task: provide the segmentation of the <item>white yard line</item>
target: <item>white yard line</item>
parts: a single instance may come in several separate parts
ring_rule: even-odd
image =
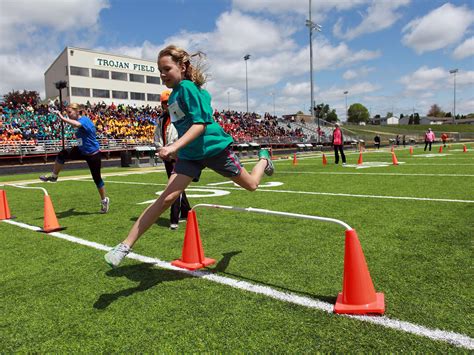
[[[385,176],[383,175],[390,176],[430,176],[437,177],[441,176],[452,177],[474,177],[474,174],[446,174],[442,173],[438,174],[430,173],[386,173],[354,172],[312,172],[290,171],[277,171],[278,174],[301,174],[324,175],[370,175]]]
[[[394,196],[372,195],[350,194],[339,193],[321,192],[299,191],[285,190],[281,190],[262,188],[260,188],[255,191],[258,192],[265,192],[286,193],[291,194],[314,195],[339,196],[344,197],[366,198],[385,199],[407,200],[422,201],[444,202],[465,203],[474,203],[474,200],[443,199],[439,198],[426,198],[403,196]],[[123,181],[115,181],[107,180],[107,183],[127,184],[134,185],[166,186],[166,184],[152,183],[129,182]],[[239,190],[244,191],[244,189],[239,187],[227,187],[219,186],[218,189],[229,190]],[[215,189],[215,186],[189,186],[190,191],[194,188]]]
[[[388,328],[429,338],[437,341],[441,341],[470,350],[474,350],[474,340],[468,336],[463,334],[437,329],[432,329],[416,324],[395,319],[391,319],[385,316],[379,317],[337,315],[333,313],[333,304],[292,293],[279,291],[270,287],[217,275],[206,271],[190,271],[178,268],[173,266],[169,263],[153,257],[149,257],[134,253],[130,253],[127,257],[145,263],[149,263],[161,268],[182,273],[232,287],[238,289],[270,297],[277,300],[302,306],[334,314],[334,316],[341,316],[382,326]],[[99,250],[108,251],[111,247],[98,243],[93,242],[60,232],[48,233],[48,235]],[[40,231],[42,228],[11,220],[2,220],[6,223],[15,226],[33,231]]]

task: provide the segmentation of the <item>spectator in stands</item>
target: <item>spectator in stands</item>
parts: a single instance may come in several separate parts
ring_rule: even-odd
[[[374,146],[378,149],[380,149],[380,141],[381,143],[380,137],[377,133],[376,136],[374,138]]]
[[[45,182],[56,182],[59,174],[63,167],[66,160],[86,160],[99,193],[101,200],[101,208],[100,213],[108,213],[110,201],[105,192],[104,182],[101,177],[101,158],[100,147],[96,137],[96,130],[94,124],[87,116],[83,115],[84,109],[79,105],[74,103],[68,105],[66,109],[67,117],[64,117],[61,112],[57,111],[57,114],[62,121],[76,128],[76,137],[79,144],[71,148],[63,149],[58,155],[54,165],[52,174],[48,176],[43,175],[38,178]]]
[[[346,158],[343,149],[344,141],[343,134],[338,123],[336,123],[333,132],[332,144],[333,144],[335,156],[335,164],[339,164],[339,156],[338,152],[340,152],[342,160],[342,165],[346,165]]]
[[[435,139],[435,135],[431,128],[428,128],[428,130],[425,134],[425,145],[424,150],[425,152],[427,148],[429,145],[429,151],[433,150],[432,149],[432,143],[433,143]]]
[[[207,91],[201,88],[206,79],[202,72],[191,63],[191,56],[183,49],[170,45],[159,52],[158,59],[158,65],[164,85],[174,90],[169,99],[169,110],[172,121],[178,132],[178,140],[172,144],[160,149],[159,154],[162,159],[168,159],[179,156],[174,171],[164,191],[157,200],[144,211],[132,227],[126,239],[105,255],[106,262],[113,267],[117,267],[129,252],[134,244],[143,234],[186,188],[193,181],[198,181],[203,169],[208,167],[250,191],[256,190],[264,173],[272,176],[274,169],[268,150],[259,150],[259,160],[249,174],[230,147],[233,142],[232,137],[226,134],[212,117],[211,97]]]
[[[154,142],[159,151],[160,148],[170,145],[178,139],[178,133],[171,121],[168,109],[168,100],[171,92],[168,90],[161,93],[161,104],[163,111],[162,115],[159,118],[155,131]],[[176,230],[180,219],[187,219],[187,215],[191,208],[185,193],[184,190],[181,195],[175,200],[170,209],[170,230]],[[174,170],[176,159],[170,159],[168,160],[164,160],[164,163],[168,178],[170,178]]]
[[[446,133],[442,133],[441,138],[442,142],[444,147],[446,147],[446,143],[448,138],[448,135]]]

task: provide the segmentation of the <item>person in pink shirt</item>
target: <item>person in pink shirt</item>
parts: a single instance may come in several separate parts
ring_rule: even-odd
[[[431,128],[429,128],[427,132],[425,134],[425,145],[424,150],[425,152],[429,144],[429,151],[433,150],[432,149],[432,143],[433,143],[435,139],[435,135]]]
[[[346,163],[346,158],[343,150],[344,140],[342,132],[338,123],[336,123],[335,126],[333,133],[332,143],[334,148],[335,156],[335,164],[339,164],[339,156],[338,152],[340,152],[342,160],[342,164],[345,165]]]

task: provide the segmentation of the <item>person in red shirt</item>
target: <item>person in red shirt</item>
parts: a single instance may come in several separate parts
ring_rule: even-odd
[[[339,155],[338,153],[340,152],[342,160],[342,164],[345,165],[346,163],[346,158],[343,150],[344,140],[342,132],[338,123],[336,123],[335,126],[333,133],[332,143],[334,148],[335,156],[335,164],[339,164]]]
[[[441,139],[443,143],[444,147],[446,147],[446,142],[448,138],[448,135],[445,133],[444,132],[441,136]]]

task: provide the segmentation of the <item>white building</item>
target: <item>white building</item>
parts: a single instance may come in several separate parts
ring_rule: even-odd
[[[47,99],[59,97],[59,91],[54,84],[59,81],[67,81],[67,88],[62,90],[62,98],[68,102],[83,103],[90,102],[91,104],[104,101],[108,104],[127,104],[140,106],[144,105],[157,106],[160,100],[160,93],[167,89],[162,83],[156,62],[120,55],[111,54],[67,46],[45,72],[45,91]]]

